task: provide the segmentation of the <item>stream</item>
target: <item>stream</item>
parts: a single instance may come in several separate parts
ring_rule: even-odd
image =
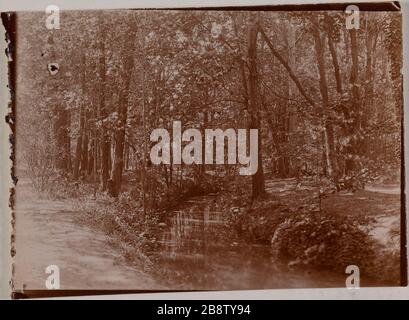
[[[320,287],[340,287],[345,286],[345,278],[332,273],[305,271],[301,272],[292,270],[285,266],[277,267],[272,260],[269,245],[239,243],[235,241],[232,232],[223,221],[221,212],[214,211],[215,195],[210,195],[194,197],[187,201],[179,208],[171,213],[167,221],[167,227],[161,237],[162,249],[163,267],[167,269],[170,277],[179,282],[179,289],[202,290],[224,290],[287,288]]]

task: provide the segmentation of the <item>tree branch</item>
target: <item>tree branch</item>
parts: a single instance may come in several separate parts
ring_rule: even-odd
[[[287,71],[303,97],[307,100],[308,103],[315,107],[316,105],[312,99],[307,95],[303,87],[298,79],[293,72],[291,68],[285,60],[274,47],[270,40],[261,26],[259,26],[259,31],[270,50],[273,55],[277,58]]]

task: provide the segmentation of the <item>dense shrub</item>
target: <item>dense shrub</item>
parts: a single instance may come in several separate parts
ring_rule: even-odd
[[[278,226],[287,218],[298,212],[316,212],[319,208],[319,201],[318,194],[313,193],[308,190],[301,190],[296,194],[293,192],[279,197],[267,192],[265,196],[251,202],[248,195],[248,191],[243,187],[238,187],[230,198],[222,202],[227,203],[228,208],[222,208],[222,211],[228,213],[226,219],[232,229],[235,230],[240,237],[252,242],[270,243],[271,237]]]
[[[291,265],[301,264],[314,266],[341,272],[345,272],[346,265],[358,265],[361,271],[367,272],[375,258],[375,242],[368,234],[368,230],[364,230],[369,224],[364,217],[360,219],[327,213],[304,213],[302,214],[296,214],[284,220],[275,231],[272,238],[272,249],[274,259],[280,258],[290,260]]]

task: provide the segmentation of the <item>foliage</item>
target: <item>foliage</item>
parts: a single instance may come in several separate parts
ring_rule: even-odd
[[[149,147],[148,138],[150,130],[160,127],[169,128],[174,119],[182,121],[183,126],[198,128],[246,128],[250,117],[247,84],[249,74],[246,48],[248,44],[247,30],[252,20],[251,13],[220,11],[125,11],[118,12],[62,12],[63,28],[42,38],[44,17],[41,13],[24,13],[19,18],[21,29],[19,48],[32,54],[19,56],[19,82],[25,90],[20,90],[19,106],[25,110],[16,114],[23,129],[18,131],[20,147],[31,154],[34,150],[44,155],[30,164],[38,185],[42,185],[38,162],[46,169],[45,176],[58,172],[61,155],[67,162],[63,168],[76,179],[75,167],[80,166],[81,176],[93,175],[95,148],[103,142],[98,136],[104,136],[112,150],[123,143],[124,152],[113,156],[113,163],[108,173],[120,187],[120,178],[114,175],[114,167],[122,161],[117,157],[126,157],[125,168],[139,173],[146,169],[166,181],[171,170],[173,175],[182,168],[165,165],[166,170],[156,170],[152,167],[145,168]],[[350,75],[351,52],[349,34],[344,25],[344,13],[269,12],[258,15],[260,26],[302,86],[305,96],[301,94],[287,70],[271,52],[260,35],[257,58],[260,124],[264,170],[280,177],[295,177],[304,166],[308,175],[330,175],[324,155],[327,151],[322,137],[330,124],[334,133],[333,143],[334,180],[341,180],[339,188],[343,188],[346,180],[357,180],[351,184],[361,189],[365,182],[360,171],[367,170],[370,177],[386,177],[400,166],[400,154],[401,82],[396,70],[400,70],[401,43],[398,30],[402,29],[398,14],[362,13],[362,29],[357,37],[360,110],[355,110]],[[323,98],[319,91],[320,77],[317,71],[317,49],[314,45],[314,31],[321,35],[327,87],[328,110],[322,110]],[[50,61],[59,63],[63,68],[52,78],[45,67]],[[200,180],[201,171],[185,166],[183,176]],[[102,176],[101,159],[96,159],[97,175]],[[70,141],[62,146],[65,134]],[[179,189],[175,180],[170,188]],[[53,103],[58,96],[58,107]],[[335,48],[335,57],[329,44]],[[306,101],[305,95],[313,102]]]
[[[315,268],[331,270],[344,274],[347,265],[357,265],[363,275],[381,280],[388,281],[399,279],[399,250],[391,250],[375,241],[368,232],[373,221],[369,218],[336,215],[326,212],[311,214],[295,214],[285,219],[276,229],[271,240],[273,256],[274,261],[288,260],[291,267],[311,266]]]

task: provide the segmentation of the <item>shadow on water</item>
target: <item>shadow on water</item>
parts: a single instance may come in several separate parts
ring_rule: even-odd
[[[161,239],[161,258],[162,266],[167,272],[167,280],[176,284],[184,289],[211,290],[257,289],[278,288],[313,287],[341,287],[345,285],[345,278],[330,273],[305,271],[292,271],[283,265],[279,266],[272,261],[269,245],[251,244],[238,240],[223,219],[222,213],[215,210],[214,204],[216,195],[210,195],[195,197],[186,202],[177,210],[170,213],[166,222],[167,226],[163,232]]]

